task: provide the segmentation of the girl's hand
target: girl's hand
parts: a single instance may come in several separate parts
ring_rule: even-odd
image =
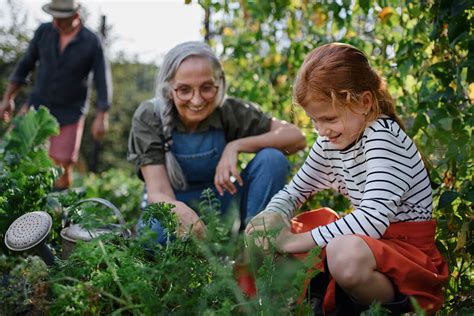
[[[297,234],[293,234],[289,228],[283,228],[278,236],[274,239],[274,244],[277,250],[282,253],[303,253],[307,252],[316,246],[317,246],[312,237],[310,232],[308,232]]]
[[[252,232],[256,231],[260,231],[277,229],[283,227],[290,227],[290,223],[286,220],[285,220],[281,214],[273,211],[263,211],[258,214],[254,217],[251,220],[246,227],[245,232],[248,235],[252,234]]]
[[[215,186],[218,192],[222,196],[225,190],[232,194],[237,193],[237,189],[234,184],[232,180],[231,175],[237,181],[240,186],[242,186],[243,182],[241,177],[237,169],[237,160],[239,152],[236,141],[228,143],[225,147],[219,162],[216,168],[216,171],[214,181]]]
[[[263,236],[259,237],[253,236],[253,233],[259,231],[267,231],[277,229],[284,227],[289,228],[290,224],[285,220],[281,214],[276,212],[270,211],[263,211],[255,216],[248,224],[245,230],[245,234],[251,237],[256,246],[260,247],[264,250],[268,250],[269,246],[268,238]]]

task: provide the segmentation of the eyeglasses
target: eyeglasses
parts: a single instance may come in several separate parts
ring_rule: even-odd
[[[203,84],[203,85],[199,87],[199,93],[202,98],[206,101],[212,101],[213,98],[217,95],[218,89],[219,87],[209,83],[210,84]],[[189,86],[183,86],[173,90],[177,93],[176,94],[177,98],[181,101],[185,102],[189,101],[194,97],[195,89]]]

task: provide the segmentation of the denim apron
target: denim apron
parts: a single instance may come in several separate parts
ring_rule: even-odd
[[[197,206],[199,202],[201,194],[204,189],[211,188],[215,191],[214,182],[215,171],[224,149],[226,143],[224,131],[220,129],[213,129],[203,132],[190,133],[173,131],[172,136],[173,141],[171,149],[181,167],[187,181],[188,187],[185,191],[174,190],[177,200],[182,201],[192,208],[197,211]],[[219,197],[216,192],[216,197]],[[220,201],[225,203],[226,201]]]

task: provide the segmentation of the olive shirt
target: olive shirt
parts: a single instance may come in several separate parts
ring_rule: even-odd
[[[263,134],[270,130],[272,118],[265,114],[256,104],[232,98],[226,98],[221,107],[217,107],[207,118],[198,125],[196,132],[204,132],[213,129],[219,129],[223,130],[226,142],[241,138]],[[129,137],[127,158],[129,162],[134,162],[136,171],[140,178],[143,179],[142,175],[140,171],[140,167],[146,165],[161,165],[165,163],[162,125],[159,116],[155,111],[155,104],[153,100],[149,100],[142,103],[135,112],[132,121],[132,125]],[[175,129],[180,132],[186,132],[185,127],[179,119],[175,110],[176,122]]]

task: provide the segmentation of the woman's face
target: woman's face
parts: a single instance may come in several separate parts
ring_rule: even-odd
[[[217,86],[214,77],[214,73],[208,59],[201,57],[189,57],[182,62],[177,71],[171,83],[172,89],[172,97],[177,109],[179,116],[185,127],[189,130],[194,131],[202,121],[206,119],[214,110],[217,92]]]
[[[312,99],[304,109],[307,115],[311,118],[319,136],[326,137],[336,148],[341,150],[347,147],[356,140],[364,129],[366,124],[366,117],[364,114],[365,111],[362,106],[354,112],[347,107],[339,105],[333,106],[330,100],[323,100]]]

